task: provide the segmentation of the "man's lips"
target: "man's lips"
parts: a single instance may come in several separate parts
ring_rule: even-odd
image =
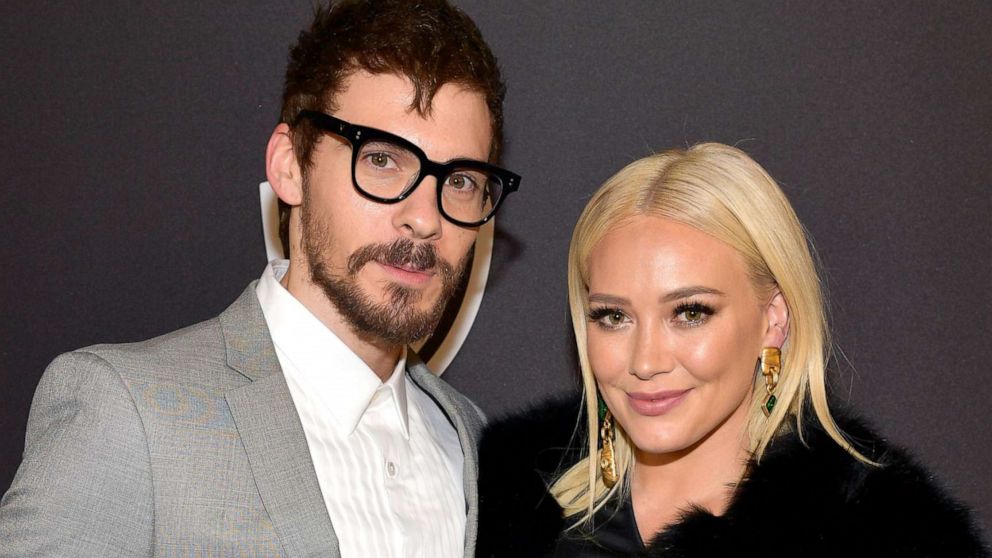
[[[434,276],[435,272],[434,268],[423,269],[407,264],[398,266],[383,262],[376,262],[391,276],[401,282],[417,285],[425,283]]]
[[[627,394],[629,405],[636,413],[647,416],[658,416],[667,413],[684,401],[685,397],[692,389],[686,389],[684,390],[668,390],[649,393],[643,392],[632,392]]]

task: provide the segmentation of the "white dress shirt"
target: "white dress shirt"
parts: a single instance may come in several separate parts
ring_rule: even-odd
[[[457,433],[434,401],[406,376],[405,351],[389,379],[384,384],[368,366],[279,283],[288,268],[287,260],[274,260],[266,268],[255,289],[280,362],[303,427],[323,498],[339,541],[342,558],[391,557],[459,557],[463,555],[466,512],[462,480],[463,457]]]

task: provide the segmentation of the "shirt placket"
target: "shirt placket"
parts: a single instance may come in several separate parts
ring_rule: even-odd
[[[392,391],[386,387],[381,387],[375,393],[366,412],[370,421],[370,426],[374,431],[374,436],[381,453],[380,476],[390,521],[393,525],[390,547],[395,556],[406,556],[408,532],[401,519],[402,514],[397,512],[406,504],[403,500],[404,494],[402,483],[406,473],[405,468],[410,465],[405,458],[403,449],[406,442],[402,430],[395,408]]]

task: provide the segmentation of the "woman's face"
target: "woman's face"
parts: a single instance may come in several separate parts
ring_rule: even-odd
[[[788,316],[781,294],[762,300],[750,282],[743,260],[732,247],[692,227],[662,217],[642,216],[610,231],[594,248],[588,259],[589,279],[588,356],[601,393],[614,416],[631,438],[640,457],[686,452],[709,438],[741,448],[757,359],[763,346],[781,346]]]

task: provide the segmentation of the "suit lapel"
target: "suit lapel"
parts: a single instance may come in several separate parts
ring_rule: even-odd
[[[237,301],[219,317],[227,346],[228,365],[250,379],[251,383],[226,393],[226,398],[246,452],[261,499],[288,556],[294,557],[339,556],[338,542],[321,494],[302,426],[279,364],[256,295],[254,281]]]
[[[463,472],[463,486],[466,504],[466,525],[465,556],[474,556],[474,552],[478,519],[478,433],[481,425],[477,419],[471,424],[467,423],[476,415],[468,416],[472,411],[461,406],[451,395],[453,389],[433,374],[419,359],[416,355],[411,352],[408,355],[408,369],[410,376],[419,386],[436,401],[456,429],[464,457]]]

